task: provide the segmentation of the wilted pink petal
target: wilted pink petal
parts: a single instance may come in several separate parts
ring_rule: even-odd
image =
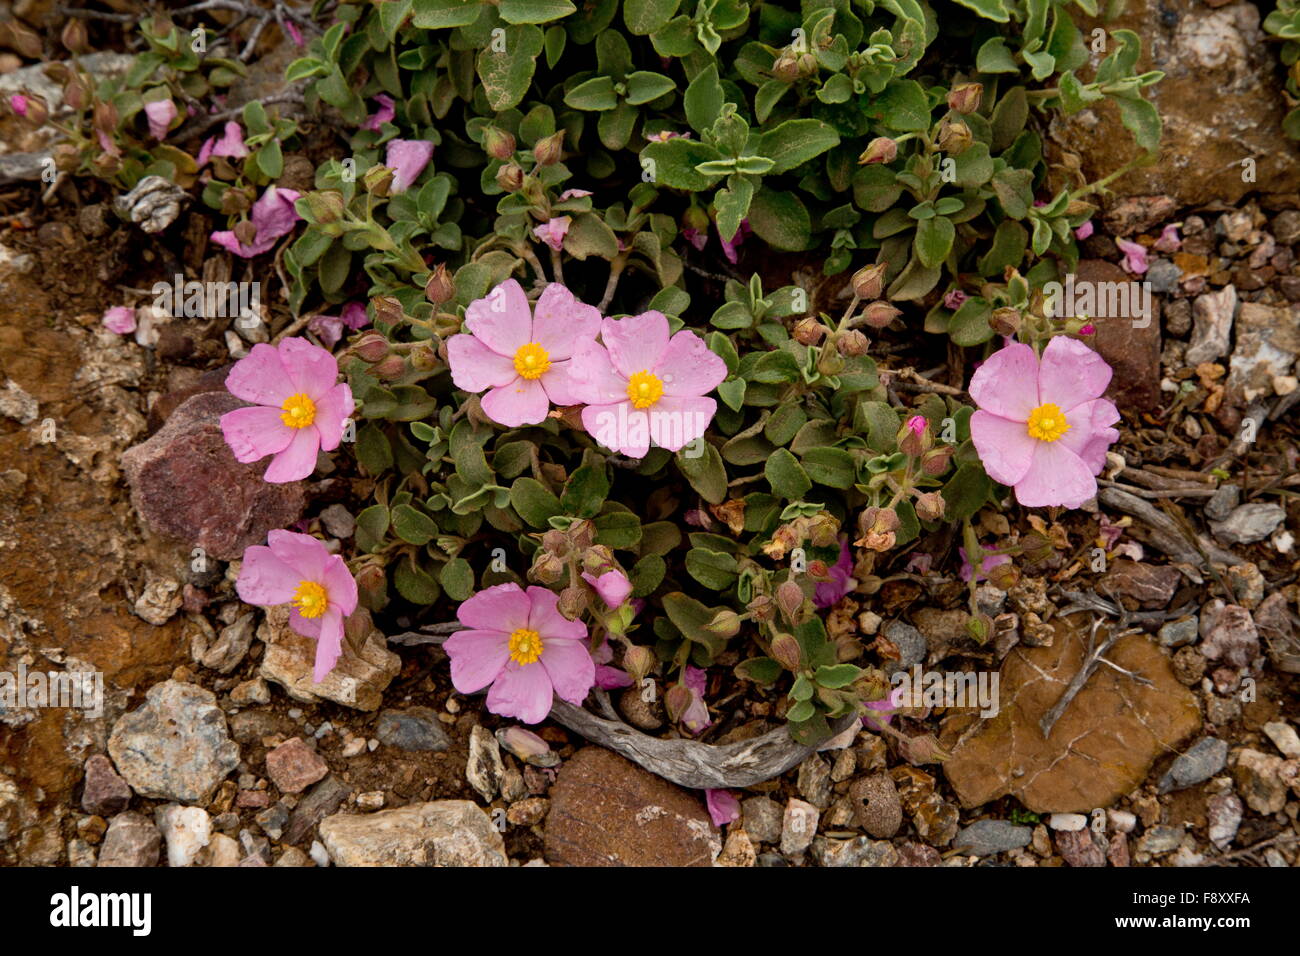
[[[301,49],[305,46],[305,40],[298,26],[290,18],[286,17],[281,21],[283,25],[286,33],[295,46]]]
[[[533,233],[538,239],[557,252],[561,250],[563,242],[572,220],[568,215],[551,218],[546,222],[534,228]]]
[[[102,324],[110,331],[117,334],[132,334],[136,329],[137,325],[135,312],[133,308],[122,306],[108,308],[102,317]]]
[[[734,822],[740,818],[741,811],[739,802],[734,794],[727,790],[713,789],[706,789],[706,805],[713,823],[717,826],[723,826]]]
[[[1153,246],[1157,251],[1168,254],[1174,253],[1180,250],[1182,243],[1177,224],[1170,224],[1165,226]]]
[[[11,107],[16,114],[21,117],[26,117],[29,111],[28,98],[21,94],[15,93],[10,96],[9,101]]]
[[[381,125],[392,120],[395,114],[394,101],[391,97],[385,94],[379,94],[372,98],[379,104],[379,109],[361,124],[362,129],[373,131],[378,131]]]
[[[422,140],[394,140],[389,141],[384,166],[395,170],[390,190],[393,195],[400,194],[410,187],[429,164],[434,150],[434,143]]]
[[[296,190],[279,188],[271,184],[253,205],[250,218],[256,230],[252,245],[244,245],[232,231],[219,231],[212,234],[211,240],[239,257],[248,258],[264,253],[272,249],[278,240],[289,233],[301,218],[293,205],[300,195]]]
[[[1148,270],[1147,253],[1146,248],[1139,244],[1122,238],[1116,238],[1117,247],[1124,253],[1124,259],[1122,265],[1125,271],[1137,275],[1142,275]]]
[[[1088,220],[1075,229],[1075,235],[1078,240],[1084,240],[1092,236],[1094,232],[1094,226],[1092,221]]]
[[[177,109],[171,98],[158,101],[146,103],[143,108],[147,118],[151,136],[160,141],[166,138],[172,122],[177,115]]]
[[[594,194],[591,191],[582,189],[567,189],[559,195],[559,200],[562,201],[573,198],[577,198],[588,197]]]
[[[947,292],[943,299],[943,306],[948,309],[955,311],[966,301],[967,295],[962,291],[958,289],[954,289]]]

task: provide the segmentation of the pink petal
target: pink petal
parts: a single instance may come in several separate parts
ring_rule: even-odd
[[[330,392],[338,381],[338,362],[329,351],[301,337],[291,337],[283,340],[278,347],[281,362],[294,385],[296,392],[305,394],[315,402]]]
[[[289,618],[290,627],[298,634],[315,639],[320,639],[323,617],[311,618],[304,617],[297,608],[293,607],[290,611]]]
[[[586,625],[580,620],[569,621],[558,612],[558,595],[546,587],[528,586],[527,595],[530,602],[530,610],[527,627],[536,631],[542,638],[544,642],[550,640],[585,640],[587,633]]]
[[[643,458],[650,448],[650,419],[645,411],[636,409],[626,399],[622,403],[601,405],[588,405],[581,410],[582,421],[585,429],[599,444],[632,458]]]
[[[582,578],[593,587],[607,606],[612,609],[620,607],[630,595],[633,589],[627,578],[622,572],[615,569],[604,573],[598,577],[586,572],[582,572]]]
[[[715,400],[705,397],[665,397],[648,409],[650,434],[654,444],[674,452],[703,435],[717,409]]]
[[[717,826],[723,826],[734,822],[740,818],[741,812],[739,801],[730,791],[717,789],[707,789],[706,794],[706,805],[713,823]]]
[[[570,358],[579,344],[587,340],[594,340],[601,330],[601,313],[594,307],[578,301],[564,285],[552,282],[544,290],[534,307],[531,340],[539,344],[547,351],[552,362]]]
[[[254,406],[236,409],[221,416],[220,423],[223,436],[237,461],[249,463],[284,450],[295,437],[296,431],[283,423],[280,409],[268,406]]]
[[[531,341],[532,315],[526,295],[516,280],[509,279],[496,287],[486,296],[471,303],[466,310],[465,326],[494,353],[513,359],[519,348]]]
[[[280,408],[285,400],[295,392],[295,383],[286,370],[280,359],[280,354],[275,347],[265,343],[259,343],[254,345],[247,356],[235,363],[228,374],[225,383],[227,390],[236,397],[249,402]]]
[[[331,556],[322,541],[308,534],[278,529],[268,533],[268,544],[272,553],[280,560],[297,572],[300,580],[309,580],[324,584],[324,578],[327,561]]]
[[[211,148],[211,155],[232,158],[244,158],[248,156],[248,150],[244,142],[242,127],[237,121],[231,120],[225,124],[222,136],[214,142]]]
[[[476,693],[494,681],[501,672],[509,659],[509,634],[496,630],[463,630],[451,635],[443,646],[451,660],[451,677],[456,690],[463,694]]]
[[[726,378],[727,370],[725,361],[709,349],[702,338],[690,331],[681,330],[672,337],[654,370],[664,383],[664,395],[694,397],[708,394]]]
[[[606,318],[602,326],[602,341],[608,350],[613,367],[624,376],[629,377],[638,372],[657,368],[669,344],[669,328],[667,318],[659,311],[649,311],[638,315],[619,320]]]
[[[472,334],[456,334],[447,341],[448,360],[455,386],[467,392],[477,393],[493,387],[507,386],[519,376],[512,358],[495,352]]]
[[[136,331],[137,326],[135,309],[124,306],[115,306],[106,310],[102,318],[102,325],[114,334],[130,334]]]
[[[358,330],[368,325],[370,321],[365,306],[357,302],[351,302],[344,306],[341,313],[341,319],[346,326],[353,330]]]
[[[430,162],[435,145],[430,141],[393,139],[389,141],[384,165],[394,170],[390,192],[394,195],[404,192],[414,183]]]
[[[288,446],[274,457],[263,475],[263,480],[269,483],[286,483],[307,478],[314,471],[320,447],[320,435],[314,427],[299,428]]]
[[[1027,473],[1015,486],[1016,499],[1025,507],[1063,506],[1069,508],[1077,508],[1095,495],[1097,490],[1095,479],[1089,467],[1072,451],[1059,442],[1040,442],[1036,443],[1033,461]]]
[[[177,108],[171,98],[144,104],[143,110],[145,112],[151,136],[160,141],[164,139],[169,131],[171,123],[177,115]]]
[[[628,392],[628,377],[620,374],[614,367],[608,351],[603,345],[585,341],[576,351],[567,371],[575,396],[579,402],[590,404],[609,404],[627,400]]]
[[[1055,336],[1045,348],[1038,371],[1038,391],[1040,403],[1055,403],[1068,415],[1075,406],[1095,399],[1104,392],[1112,376],[1112,370],[1103,358],[1082,342],[1065,336]]]
[[[587,696],[595,682],[596,665],[584,643],[579,641],[545,640],[540,660],[556,693],[561,699],[579,707]]]
[[[343,617],[338,609],[332,606],[327,608],[321,619],[321,628],[317,643],[313,679],[315,683],[321,682],[333,668],[341,654],[342,641],[344,636]]]
[[[202,167],[208,162],[213,152],[213,148],[216,141],[214,137],[208,137],[202,144],[196,160],[197,166]]]
[[[308,324],[308,330],[314,333],[319,337],[326,347],[332,347],[341,339],[343,330],[343,320],[338,316],[318,315],[312,318]]]
[[[583,404],[583,384],[575,379],[574,374],[575,360],[562,360],[551,364],[548,369],[539,379],[550,401],[557,406],[566,406]]]
[[[303,578],[300,572],[275,555],[269,546],[255,545],[245,549],[241,568],[236,583],[236,590],[241,600],[248,604],[267,606],[283,604],[290,601]]]
[[[330,605],[337,608],[344,616],[350,615],[356,608],[358,601],[358,591],[356,582],[345,561],[341,556],[331,554],[325,561],[322,582],[326,590]]]
[[[457,607],[457,620],[468,628],[501,631],[508,635],[515,630],[526,627],[531,609],[531,602],[528,596],[517,584],[510,583],[490,587],[476,593]]]
[[[1068,413],[1067,418],[1071,426],[1057,441],[1077,454],[1094,475],[1099,474],[1105,464],[1108,447],[1119,440],[1119,432],[1110,426],[1119,421],[1120,415],[1115,405],[1107,399],[1099,399],[1076,406]]]
[[[348,420],[354,409],[354,400],[348,383],[339,383],[315,401],[316,410],[313,424],[319,435],[321,450],[331,451],[337,448],[341,441]]]
[[[382,123],[392,120],[395,114],[394,101],[391,97],[385,94],[379,94],[372,98],[379,104],[379,109],[362,123],[360,128],[372,131],[378,131]]]
[[[971,379],[970,394],[980,407],[1000,417],[1027,423],[1029,415],[1040,403],[1038,397],[1038,361],[1033,349],[1025,344],[1011,343],[993,354],[976,371]]]
[[[486,703],[491,712],[504,716],[513,717],[527,723],[538,723],[549,714],[553,700],[552,684],[546,669],[538,662],[521,666],[511,660],[496,679],[488,693]]]
[[[251,220],[257,228],[257,244],[268,238],[271,243],[290,232],[301,219],[294,206],[300,194],[295,190],[280,188],[272,185],[267,187],[263,194],[253,205],[251,212]]]
[[[233,231],[214,231],[211,235],[211,241],[233,254],[242,258],[250,258],[264,253],[274,246],[274,239],[265,239],[259,234],[251,245],[245,245],[237,238]]]
[[[1033,460],[1035,448],[1040,442],[1028,434],[1026,423],[1007,419],[979,409],[972,416],[970,422],[971,436],[986,471],[991,478],[1011,487],[1021,480],[1029,469]]]
[[[550,408],[549,400],[540,380],[517,377],[514,382],[508,385],[491,389],[482,396],[481,403],[484,413],[492,420],[506,427],[518,427],[523,425],[538,424],[545,420]]]

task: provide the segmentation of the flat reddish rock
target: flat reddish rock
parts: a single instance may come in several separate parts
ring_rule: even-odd
[[[1194,695],[1174,677],[1168,657],[1146,636],[1138,633],[1121,639],[1105,654],[1108,660],[1153,682],[1146,686],[1104,665],[1099,666],[1053,726],[1050,737],[1044,739],[1038,722],[1059,699],[1083,660],[1087,635],[1067,620],[1055,619],[1055,640],[1051,647],[1016,647],[1007,657],[1001,672],[999,714],[980,723],[978,716],[962,714],[949,717],[942,725],[941,743],[952,755],[942,769],[965,807],[978,806],[1005,795],[1015,796],[1034,813],[1086,812],[1107,806],[1142,783],[1156,757],[1175,750],[1201,728],[1201,714]]]
[[[300,738],[295,737],[278,746],[266,754],[267,773],[275,785],[282,793],[298,793],[325,777],[329,770],[325,761]]]
[[[127,450],[122,457],[123,472],[131,490],[132,503],[141,517],[156,533],[205,549],[210,556],[226,561],[241,557],[246,546],[264,543],[269,530],[290,526],[301,516],[306,502],[303,482],[276,484],[265,482],[262,477],[270,459],[248,464],[239,464],[226,444],[220,428],[220,416],[245,404],[227,392],[207,392],[191,397],[173,411],[162,428],[148,440]]]
[[[550,793],[551,803],[545,826],[545,856],[548,863],[559,866],[711,866],[721,849],[721,842],[700,798],[640,768],[620,756],[599,747],[585,747],[563,765]]]
[[[1149,322],[1136,316],[1131,308],[1128,315],[1093,318],[1095,332],[1090,343],[1112,367],[1114,374],[1104,395],[1114,401],[1121,411],[1155,409],[1163,399],[1160,392],[1161,318],[1158,297],[1151,295]],[[1127,274],[1118,265],[1102,260],[1080,260],[1075,275],[1075,283],[1134,283],[1129,292],[1135,292],[1142,277]]]

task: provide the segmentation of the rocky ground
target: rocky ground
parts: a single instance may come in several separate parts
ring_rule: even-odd
[[[1165,164],[1128,179],[1085,244],[1079,277],[1124,282],[1116,238],[1153,245],[1167,224],[1178,224],[1181,247],[1149,254],[1157,311],[1148,327],[1099,320],[1096,345],[1112,364],[1125,425],[1096,505],[1061,517],[986,512],[981,539],[1009,543],[1033,527],[1058,547],[1007,593],[984,584],[979,601],[998,622],[998,638],[982,648],[965,638],[960,581],[896,568],[873,593],[852,595],[830,614],[831,632],[852,632],[893,667],[1001,669],[1002,709],[995,718],[912,711],[895,722],[906,735],[933,734],[951,757],[941,764],[868,730],[741,794],[739,820],[715,827],[700,793],[680,789],[548,722],[530,740],[451,689],[442,651],[393,643],[363,614],[353,619],[342,664],[322,685],[311,684],[312,643],[288,630],[282,614],[243,606],[232,591],[242,548],[294,523],[347,549],[368,485],[345,464],[324,464],[309,481],[272,488],[228,456],[215,421],[226,406],[223,370],[250,344],[227,324],[161,318],[127,338],[101,328],[103,308],[183,267],[202,272],[207,217],[183,214],[183,262],[108,215],[97,186],[67,183],[47,207],[31,185],[0,190],[0,593],[0,671],[101,671],[105,712],[0,708],[0,863],[33,865],[591,865],[595,864],[909,866],[1300,865],[1300,661],[1297,529],[1296,359],[1300,352],[1300,154],[1258,115],[1276,82],[1255,48],[1258,13],[1248,2],[1218,8],[1183,0],[1145,55],[1172,76],[1159,102],[1169,130]],[[775,694],[711,701],[710,743],[747,739],[775,726]],[[1054,135],[1064,168],[1115,168],[1103,115]],[[1176,92],[1193,78],[1259,98],[1259,109],[1227,96],[1212,109],[1247,112],[1207,123],[1205,98]],[[619,702],[630,722],[654,731],[664,718],[633,695]],[[1234,157],[1245,150],[1271,165],[1243,190]],[[1039,723],[1070,687],[1073,696],[1045,738]],[[1134,631],[1094,654],[1110,632]],[[378,622],[394,634],[410,622]]]

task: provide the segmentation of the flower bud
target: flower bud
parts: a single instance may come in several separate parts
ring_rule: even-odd
[[[484,130],[483,146],[487,154],[494,159],[506,160],[512,157],[516,149],[516,141],[514,136],[508,132],[493,126],[489,126]]]
[[[357,573],[356,578],[359,599],[362,605],[371,610],[380,610],[387,602],[387,578],[383,568],[373,564],[368,564]]]
[[[511,162],[501,166],[496,175],[496,180],[499,186],[507,192],[517,192],[522,188],[524,180],[524,170],[515,163]]]
[[[865,323],[871,327],[877,329],[885,328],[896,318],[902,314],[901,310],[884,300],[878,300],[872,302],[865,307],[862,313]]]
[[[237,224],[232,231],[240,242],[245,245],[252,245],[256,239],[257,231],[256,225],[250,220],[245,220]]]
[[[454,282],[445,265],[440,263],[433,271],[425,285],[425,295],[427,300],[438,305],[451,301],[455,296],[456,291]]]
[[[367,192],[379,198],[387,197],[390,193],[395,171],[387,166],[375,165],[367,169],[362,178],[363,185]]]
[[[44,125],[48,118],[49,112],[43,97],[33,94],[22,94],[21,96],[24,101],[24,107],[20,113],[21,118],[25,120],[31,127],[38,127]],[[12,96],[9,101],[14,105]],[[19,112],[15,106],[15,112]]]
[[[798,57],[799,74],[805,77],[815,77],[820,71],[820,66],[815,55],[810,52],[805,52]]]
[[[227,189],[222,193],[220,201],[220,211],[227,216],[240,215],[249,211],[253,202],[253,197],[250,197],[248,189],[232,187]]]
[[[787,51],[782,53],[776,60],[772,67],[772,73],[774,77],[788,84],[796,82],[800,77],[800,70],[797,56]]]
[[[937,521],[943,518],[946,508],[946,501],[939,492],[925,492],[917,496],[914,503],[916,514],[922,521]]]
[[[501,747],[518,759],[530,765],[545,768],[557,766],[560,762],[559,755],[550,749],[549,744],[537,734],[518,726],[513,726],[497,730],[495,736]]]
[[[753,620],[760,623],[764,623],[770,621],[774,618],[777,607],[772,598],[766,594],[758,594],[747,604],[747,610]]]
[[[582,561],[584,570],[594,576],[598,576],[615,568],[614,557],[611,550],[607,546],[601,545],[592,545],[583,549]]]
[[[561,591],[557,604],[560,614],[570,621],[576,620],[588,604],[587,592],[583,588],[570,586]]]
[[[343,219],[345,208],[345,201],[342,193],[336,189],[308,192],[304,197],[313,221],[324,224],[335,222]]]
[[[87,29],[83,20],[76,18],[71,18],[65,25],[61,33],[61,42],[67,50],[75,54],[87,53],[89,49]]]
[[[854,293],[860,300],[868,301],[877,299],[882,292],[887,263],[877,263],[863,267],[856,272],[851,280]]]
[[[670,687],[664,696],[664,704],[668,717],[672,723],[678,723],[687,710],[694,701],[694,692],[684,684],[678,683]]]
[[[364,361],[371,364],[380,362],[387,358],[390,352],[389,342],[382,334],[372,330],[362,334],[356,343],[351,346],[351,351]]]
[[[560,162],[563,156],[563,150],[566,131],[560,130],[550,136],[544,138],[535,145],[533,150],[535,162],[540,166],[550,166]]]
[[[787,580],[777,587],[775,594],[775,602],[785,619],[792,624],[802,623],[803,617],[802,613],[805,603],[805,595],[802,588],[795,582],[791,580]]]
[[[947,760],[951,755],[942,748],[935,737],[931,734],[922,734],[914,737],[900,737],[897,742],[900,755],[914,766],[937,763]]]
[[[856,357],[867,354],[869,346],[869,341],[864,333],[854,328],[840,333],[836,338],[835,344],[838,352],[845,357]]]
[[[812,517],[808,523],[808,537],[814,547],[828,547],[837,546],[840,532],[840,522],[828,512],[822,511]]]
[[[580,552],[585,551],[593,546],[596,533],[595,525],[588,519],[582,519],[571,524],[567,533],[569,542],[574,549]],[[608,562],[612,564],[612,553],[603,548],[603,553],[608,555]],[[602,573],[610,568],[605,567],[592,573]]]
[[[964,83],[952,88],[949,92],[947,98],[947,104],[951,110],[963,114],[969,114],[974,112],[979,108],[982,96],[983,85],[979,83]]]
[[[893,139],[886,137],[878,137],[870,141],[866,148],[860,155],[858,161],[859,165],[878,163],[886,164],[893,161],[897,155],[897,144]]]
[[[940,149],[952,155],[959,155],[969,148],[973,142],[973,136],[968,126],[960,120],[951,120],[946,118],[941,122],[936,143]]]
[[[43,45],[39,35],[17,19],[8,19],[0,23],[0,44],[7,45],[24,57],[35,59],[44,59]]]
[[[411,349],[408,356],[412,368],[418,371],[432,371],[440,367],[441,362],[436,352],[434,343],[426,342]]]
[[[801,648],[796,638],[787,633],[778,633],[770,644],[771,656],[787,670],[796,671],[801,667]]]
[[[1020,573],[1013,563],[1008,562],[988,568],[986,574],[989,581],[993,586],[1001,590],[1009,590],[1020,580]]]
[[[407,364],[401,355],[394,354],[388,356],[378,363],[371,367],[371,373],[382,380],[391,381],[401,377],[407,372]]]
[[[65,103],[75,110],[85,109],[89,101],[89,92],[83,79],[77,74],[71,72],[63,87],[63,98]]]
[[[633,645],[625,649],[622,660],[623,668],[633,680],[638,686],[653,669],[656,663],[656,656],[650,647],[639,645]]]
[[[942,444],[927,452],[922,458],[921,466],[924,474],[932,477],[936,477],[945,473],[949,465],[950,460],[954,452],[953,445]]]
[[[705,630],[714,635],[726,639],[736,636],[739,632],[741,624],[740,616],[735,612],[729,609],[723,609],[716,613],[710,622],[705,626]]]
[[[547,585],[556,583],[564,576],[565,564],[561,558],[546,550],[539,550],[534,557],[534,561],[529,571],[529,577],[540,584]]]
[[[933,440],[929,433],[927,420],[922,415],[912,415],[903,425],[897,434],[896,441],[900,451],[911,457],[918,457],[922,455],[932,446]]]
[[[564,532],[557,529],[550,529],[542,535],[541,542],[543,549],[561,558],[566,557],[570,551],[570,543],[568,535]]]
[[[989,320],[989,324],[997,334],[1005,336],[1014,336],[1021,326],[1022,316],[1019,310],[1011,307],[1002,307],[994,310]]]
[[[812,317],[806,317],[796,324],[792,334],[794,339],[802,345],[811,346],[818,344],[827,332],[826,327]]]
[[[407,316],[400,300],[390,295],[375,296],[371,301],[374,311],[374,318],[377,323],[382,322],[390,326],[397,326],[406,320]]]

